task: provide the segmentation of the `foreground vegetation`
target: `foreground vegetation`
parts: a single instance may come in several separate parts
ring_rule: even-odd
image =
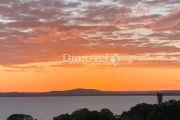
[[[37,120],[32,117],[33,116],[23,114],[14,114],[10,116],[6,119],[9,120]]]
[[[129,111],[125,112],[124,112],[120,115],[114,115],[111,111],[107,109],[103,109],[100,111],[91,111],[87,109],[80,109],[75,111],[71,114],[63,114],[55,117],[51,120],[180,120],[180,101],[171,100],[163,103],[161,102],[157,102],[160,104],[144,104],[146,103],[139,104],[131,108]],[[35,120],[29,115],[20,115],[14,114],[16,115],[12,115],[6,120]]]

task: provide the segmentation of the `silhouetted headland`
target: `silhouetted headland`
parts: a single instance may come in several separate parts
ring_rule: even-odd
[[[40,97],[57,96],[156,96],[157,94],[157,92],[159,92],[163,93],[164,96],[180,96],[180,90],[172,90],[156,91],[102,91],[94,89],[75,89],[71,90],[59,91],[41,92],[14,92],[0,93],[0,97]]]

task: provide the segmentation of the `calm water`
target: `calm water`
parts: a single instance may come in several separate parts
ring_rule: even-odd
[[[19,113],[23,113],[32,115],[35,118],[39,120],[52,120],[54,116],[55,116],[66,113],[71,113],[79,108],[87,108],[91,110],[99,110],[103,108],[107,108],[111,110],[112,112],[116,114],[120,114],[124,111],[128,110],[133,106],[139,103],[147,103],[152,104],[156,103],[156,97],[154,96],[108,96],[104,97],[37,97],[7,98],[0,98],[0,114],[1,120],[6,120],[7,117],[12,114]],[[167,97],[163,97],[165,101],[171,99],[173,99],[180,100],[180,97],[176,97],[171,96]]]

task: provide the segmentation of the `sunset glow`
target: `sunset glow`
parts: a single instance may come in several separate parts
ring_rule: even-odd
[[[159,90],[178,90],[180,87],[180,25],[180,1],[174,0],[86,0],[15,0],[12,2],[8,0],[2,0],[0,6],[0,92],[32,92],[55,91],[72,89],[77,88],[87,88],[112,91],[136,91]],[[117,66],[112,65],[110,61],[106,63],[98,62],[93,61],[89,63],[63,63],[63,55],[65,54],[76,56],[100,56],[106,54],[113,55],[117,54],[121,61]]]

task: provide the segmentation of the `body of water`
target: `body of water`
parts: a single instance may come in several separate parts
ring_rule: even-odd
[[[114,114],[120,115],[123,111],[127,111],[128,110],[133,106],[139,103],[144,103],[153,104],[157,103],[157,99],[156,96],[84,96],[78,97],[80,96],[77,96],[73,97],[18,97],[0,98],[0,114],[1,120],[6,120],[9,115],[19,113],[25,114],[29,114],[32,115],[35,119],[40,120],[52,120],[54,116],[57,116],[61,114],[67,113],[71,113],[76,110],[80,108],[87,108],[90,110],[100,110],[103,108],[107,108],[111,110]],[[172,96],[164,96],[164,101],[170,100],[171,99],[180,100],[180,97]]]

